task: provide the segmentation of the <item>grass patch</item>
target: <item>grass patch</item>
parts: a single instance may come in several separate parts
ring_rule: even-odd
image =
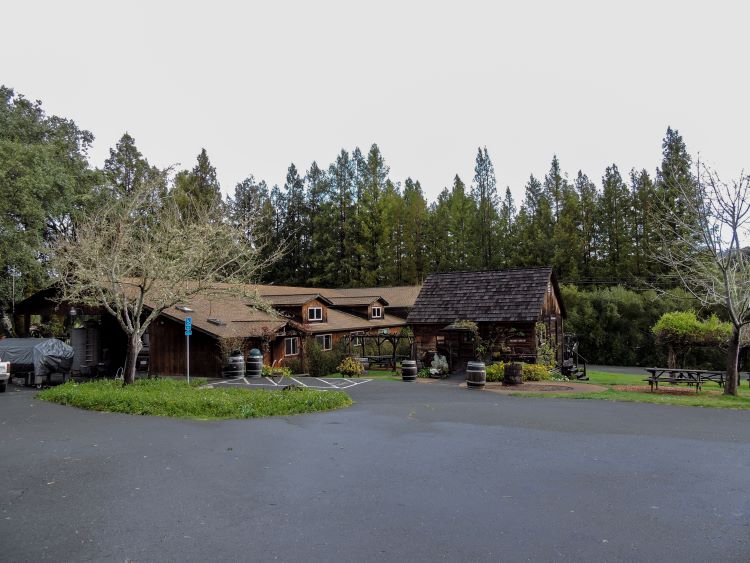
[[[750,410],[750,394],[744,392],[738,396],[726,396],[720,391],[714,391],[710,392],[704,391],[698,394],[684,395],[673,395],[662,393],[623,391],[609,389],[603,392],[593,393],[543,393],[512,393],[513,396],[595,400],[604,400],[628,402],[637,402],[715,408]]]
[[[206,380],[193,381],[188,385],[185,381],[161,378],[139,380],[128,386],[113,380],[100,380],[80,384],[69,382],[43,391],[36,396],[43,400],[90,410],[121,413],[199,419],[239,419],[318,412],[349,406],[353,403],[348,395],[340,391],[323,391],[305,388],[290,391],[255,389],[225,388],[199,388]]]
[[[598,371],[588,370],[586,371],[590,381],[580,381],[580,383],[587,383],[599,385],[630,385],[647,384],[641,380],[646,378],[648,375],[645,371],[641,374],[634,375],[632,374],[621,374]]]
[[[628,402],[637,402],[718,408],[750,410],[750,390],[747,386],[739,388],[739,396],[725,396],[721,387],[716,382],[705,382],[702,386],[703,390],[699,393],[695,393],[693,388],[685,385],[673,386],[661,384],[658,392],[626,390],[617,389],[616,386],[643,386],[647,389],[648,383],[643,381],[649,375],[645,372],[641,374],[620,374],[588,370],[589,381],[579,381],[579,383],[586,383],[610,387],[606,391],[591,393],[528,393],[524,392],[512,393],[512,396],[599,400],[604,400]],[[678,395],[669,393],[678,390],[687,393]]]

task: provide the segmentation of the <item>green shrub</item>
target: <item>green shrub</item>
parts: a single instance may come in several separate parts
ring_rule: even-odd
[[[638,291],[619,286],[612,287],[579,289],[569,284],[561,287],[568,316],[565,322],[565,331],[576,333],[579,341],[579,352],[589,363],[596,364],[643,366],[664,365],[666,360],[665,348],[657,343],[651,329],[662,314],[670,311],[683,310],[700,307],[699,303],[682,290],[674,290],[665,295],[652,290]],[[695,348],[688,357],[689,365],[719,368],[726,361],[717,350]]]
[[[523,363],[523,381],[537,381],[550,380],[552,376],[550,367],[542,364],[529,364]]]
[[[267,377],[288,377],[292,375],[292,371],[289,367],[281,366],[275,366],[273,367],[265,365],[262,368],[262,376]]]
[[[304,373],[303,362],[301,358],[292,358],[285,361],[285,365],[290,370],[290,374],[300,374]]]
[[[504,368],[505,364],[503,362],[499,362],[486,366],[486,378],[487,382],[500,382],[503,380],[504,372]]]
[[[548,366],[541,364],[536,364],[522,363],[523,369],[523,381],[540,381],[552,379],[552,369]],[[487,382],[502,382],[504,376],[505,362],[499,362],[486,367]]]
[[[417,376],[419,378],[428,378],[431,376],[431,372],[429,368],[423,368],[418,371]]]
[[[362,364],[358,361],[351,357],[347,357],[342,360],[337,369],[342,375],[351,377],[355,376],[361,376],[364,372],[364,368]]]
[[[314,338],[308,338],[305,343],[304,352],[307,372],[310,376],[317,377],[322,377],[336,372],[337,368],[345,354],[343,341],[339,341],[331,350],[324,351]]]
[[[727,322],[721,322],[715,314],[704,321],[699,320],[694,311],[677,311],[663,314],[651,329],[659,342],[686,345],[697,345],[714,346],[726,343],[732,332],[731,324]]]

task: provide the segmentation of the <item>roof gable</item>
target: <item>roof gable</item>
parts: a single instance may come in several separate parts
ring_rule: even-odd
[[[498,271],[456,272],[432,274],[427,278],[407,319],[411,323],[450,323],[456,320],[465,319],[477,322],[535,322],[539,317],[543,308],[545,294],[550,286],[555,293],[564,317],[565,314],[556,280],[551,268],[530,268]]]

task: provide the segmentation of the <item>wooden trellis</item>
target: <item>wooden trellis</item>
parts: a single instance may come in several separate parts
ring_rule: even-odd
[[[359,335],[345,335],[342,339],[346,342],[348,353],[353,356],[365,358],[372,364],[388,365],[396,374],[396,365],[399,359],[414,359],[415,355],[414,337],[409,335],[395,334],[381,334],[373,335],[363,334]],[[405,340],[409,342],[409,356],[401,356],[397,354],[399,344]],[[377,350],[377,355],[367,355],[365,352],[367,342],[374,342]],[[390,343],[392,349],[391,354],[382,354],[382,346],[386,343]],[[353,340],[358,340],[360,344],[355,344]]]

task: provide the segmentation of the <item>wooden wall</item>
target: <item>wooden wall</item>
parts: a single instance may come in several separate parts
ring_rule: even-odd
[[[447,358],[452,369],[462,369],[470,361],[474,359],[474,345],[465,332],[444,332],[445,323],[438,324],[417,324],[411,325],[415,339],[417,358],[421,360],[426,352],[435,351]],[[479,323],[479,333],[482,338],[488,339],[496,329],[506,331],[513,328],[516,333],[508,337],[507,343],[510,348],[510,356],[521,358],[525,357],[528,362],[536,353],[536,337],[533,323]]]
[[[269,365],[275,361],[283,365],[290,360],[301,359],[303,358],[305,338],[314,338],[314,335],[299,334],[292,332],[288,332],[286,337],[278,337],[275,341],[271,343],[271,354],[264,354],[264,364]],[[297,336],[300,339],[299,354],[295,356],[285,356],[285,338]],[[332,347],[336,348],[336,345],[350,335],[352,331],[347,330],[345,331],[332,331],[319,334],[332,334]],[[376,327],[366,331],[363,334],[373,335],[377,335],[380,328],[388,328],[390,334],[399,334],[401,327]]]
[[[186,337],[184,333],[184,326],[182,322],[177,322],[162,316],[154,321],[149,327],[150,343],[150,366],[149,370],[151,375],[186,375]],[[215,338],[199,331],[194,328],[190,341],[190,375],[198,377],[217,377],[221,375],[222,361],[220,348]]]
[[[546,323],[550,341],[555,349],[557,362],[561,363],[563,359],[564,330],[563,321],[560,304],[550,282],[546,293],[541,314],[540,321]]]

